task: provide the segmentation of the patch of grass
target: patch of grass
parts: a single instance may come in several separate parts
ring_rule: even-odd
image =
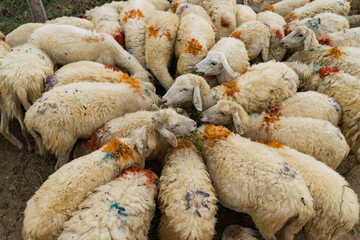
[[[359,234],[360,232],[360,226],[358,225],[356,225],[353,227],[354,228],[350,230],[350,234],[353,236]]]

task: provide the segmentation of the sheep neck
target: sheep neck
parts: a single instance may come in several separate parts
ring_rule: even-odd
[[[217,80],[219,84],[220,84],[231,81],[231,80],[235,79],[236,75],[235,76],[229,73],[224,69],[223,70],[218,76],[217,74]]]
[[[205,80],[206,79],[201,79],[199,82],[200,93],[202,101],[203,109],[203,111],[208,109],[216,104],[218,100],[216,97],[216,94],[214,97],[212,90],[208,84]]]

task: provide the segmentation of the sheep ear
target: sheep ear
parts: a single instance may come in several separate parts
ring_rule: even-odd
[[[235,72],[233,71],[226,58],[227,57],[222,57],[221,61],[222,65],[227,72],[234,77],[236,76]]]
[[[177,147],[178,144],[176,136],[170,131],[168,130],[164,127],[159,130],[158,130],[161,135],[166,138],[166,139],[169,143],[170,144],[175,147]]]
[[[195,88],[194,86],[193,95],[193,103],[195,107],[198,111],[202,111],[202,98],[201,100],[200,90],[198,86],[196,86]]]
[[[304,50],[307,51],[309,49],[311,41],[312,41],[312,35],[310,34],[308,34],[305,39],[304,42]]]
[[[232,113],[233,122],[236,130],[240,135],[244,134],[244,128],[241,120],[238,113],[237,112],[233,112],[235,113]]]

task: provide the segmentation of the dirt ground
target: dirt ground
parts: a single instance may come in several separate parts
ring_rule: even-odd
[[[21,231],[23,219],[23,213],[27,201],[53,171],[55,164],[55,159],[44,159],[36,155],[25,150],[20,151],[7,141],[0,135],[0,240],[21,239]],[[254,227],[253,223],[248,215],[237,213],[226,208],[220,207],[217,216],[218,222],[216,226],[216,230],[217,234],[214,239],[221,239],[221,234],[226,226],[233,224],[239,224],[246,227]],[[347,234],[340,239],[342,240],[360,240],[360,225],[355,225],[355,227]],[[157,239],[156,227],[160,219],[160,213],[158,209],[156,215],[153,221],[149,234],[149,239]],[[341,165],[338,169],[338,173],[343,173],[348,169],[352,167],[355,162],[354,157],[348,157]],[[348,180],[351,186],[360,196],[360,175]],[[16,123],[12,123],[11,130],[18,139],[23,139]],[[147,166],[158,174],[161,170],[159,165]],[[294,239],[299,240],[306,239],[301,231]]]

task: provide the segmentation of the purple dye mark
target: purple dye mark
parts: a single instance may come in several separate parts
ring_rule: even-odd
[[[331,104],[332,102],[332,104],[336,111],[337,112],[339,113],[340,111],[340,106],[336,99],[335,99],[331,97],[329,97],[328,100]]]
[[[280,175],[291,178],[291,179],[295,179],[297,174],[297,170],[290,165],[288,163],[284,162],[283,168],[279,169],[279,171]]]
[[[47,91],[53,88],[57,83],[56,77],[56,73],[53,74],[46,79],[45,84],[45,91]]]
[[[294,84],[293,83],[289,78],[285,77],[284,76],[284,81],[285,81],[289,82],[290,86],[291,91],[294,87]]]
[[[189,7],[188,5],[185,5],[181,7],[178,13],[178,15],[181,15],[186,8],[190,8]]]
[[[199,190],[195,191],[191,190],[185,194],[185,199],[187,203],[185,210],[189,210],[192,206],[195,206],[195,212],[200,218],[201,216],[199,209],[201,206],[209,210],[210,210],[210,208],[208,204],[210,201],[206,199],[204,199],[210,197],[210,194],[207,193],[203,191]],[[201,199],[197,201],[195,200],[196,196],[200,196],[198,197]],[[199,205],[200,200],[201,201],[201,202]]]

